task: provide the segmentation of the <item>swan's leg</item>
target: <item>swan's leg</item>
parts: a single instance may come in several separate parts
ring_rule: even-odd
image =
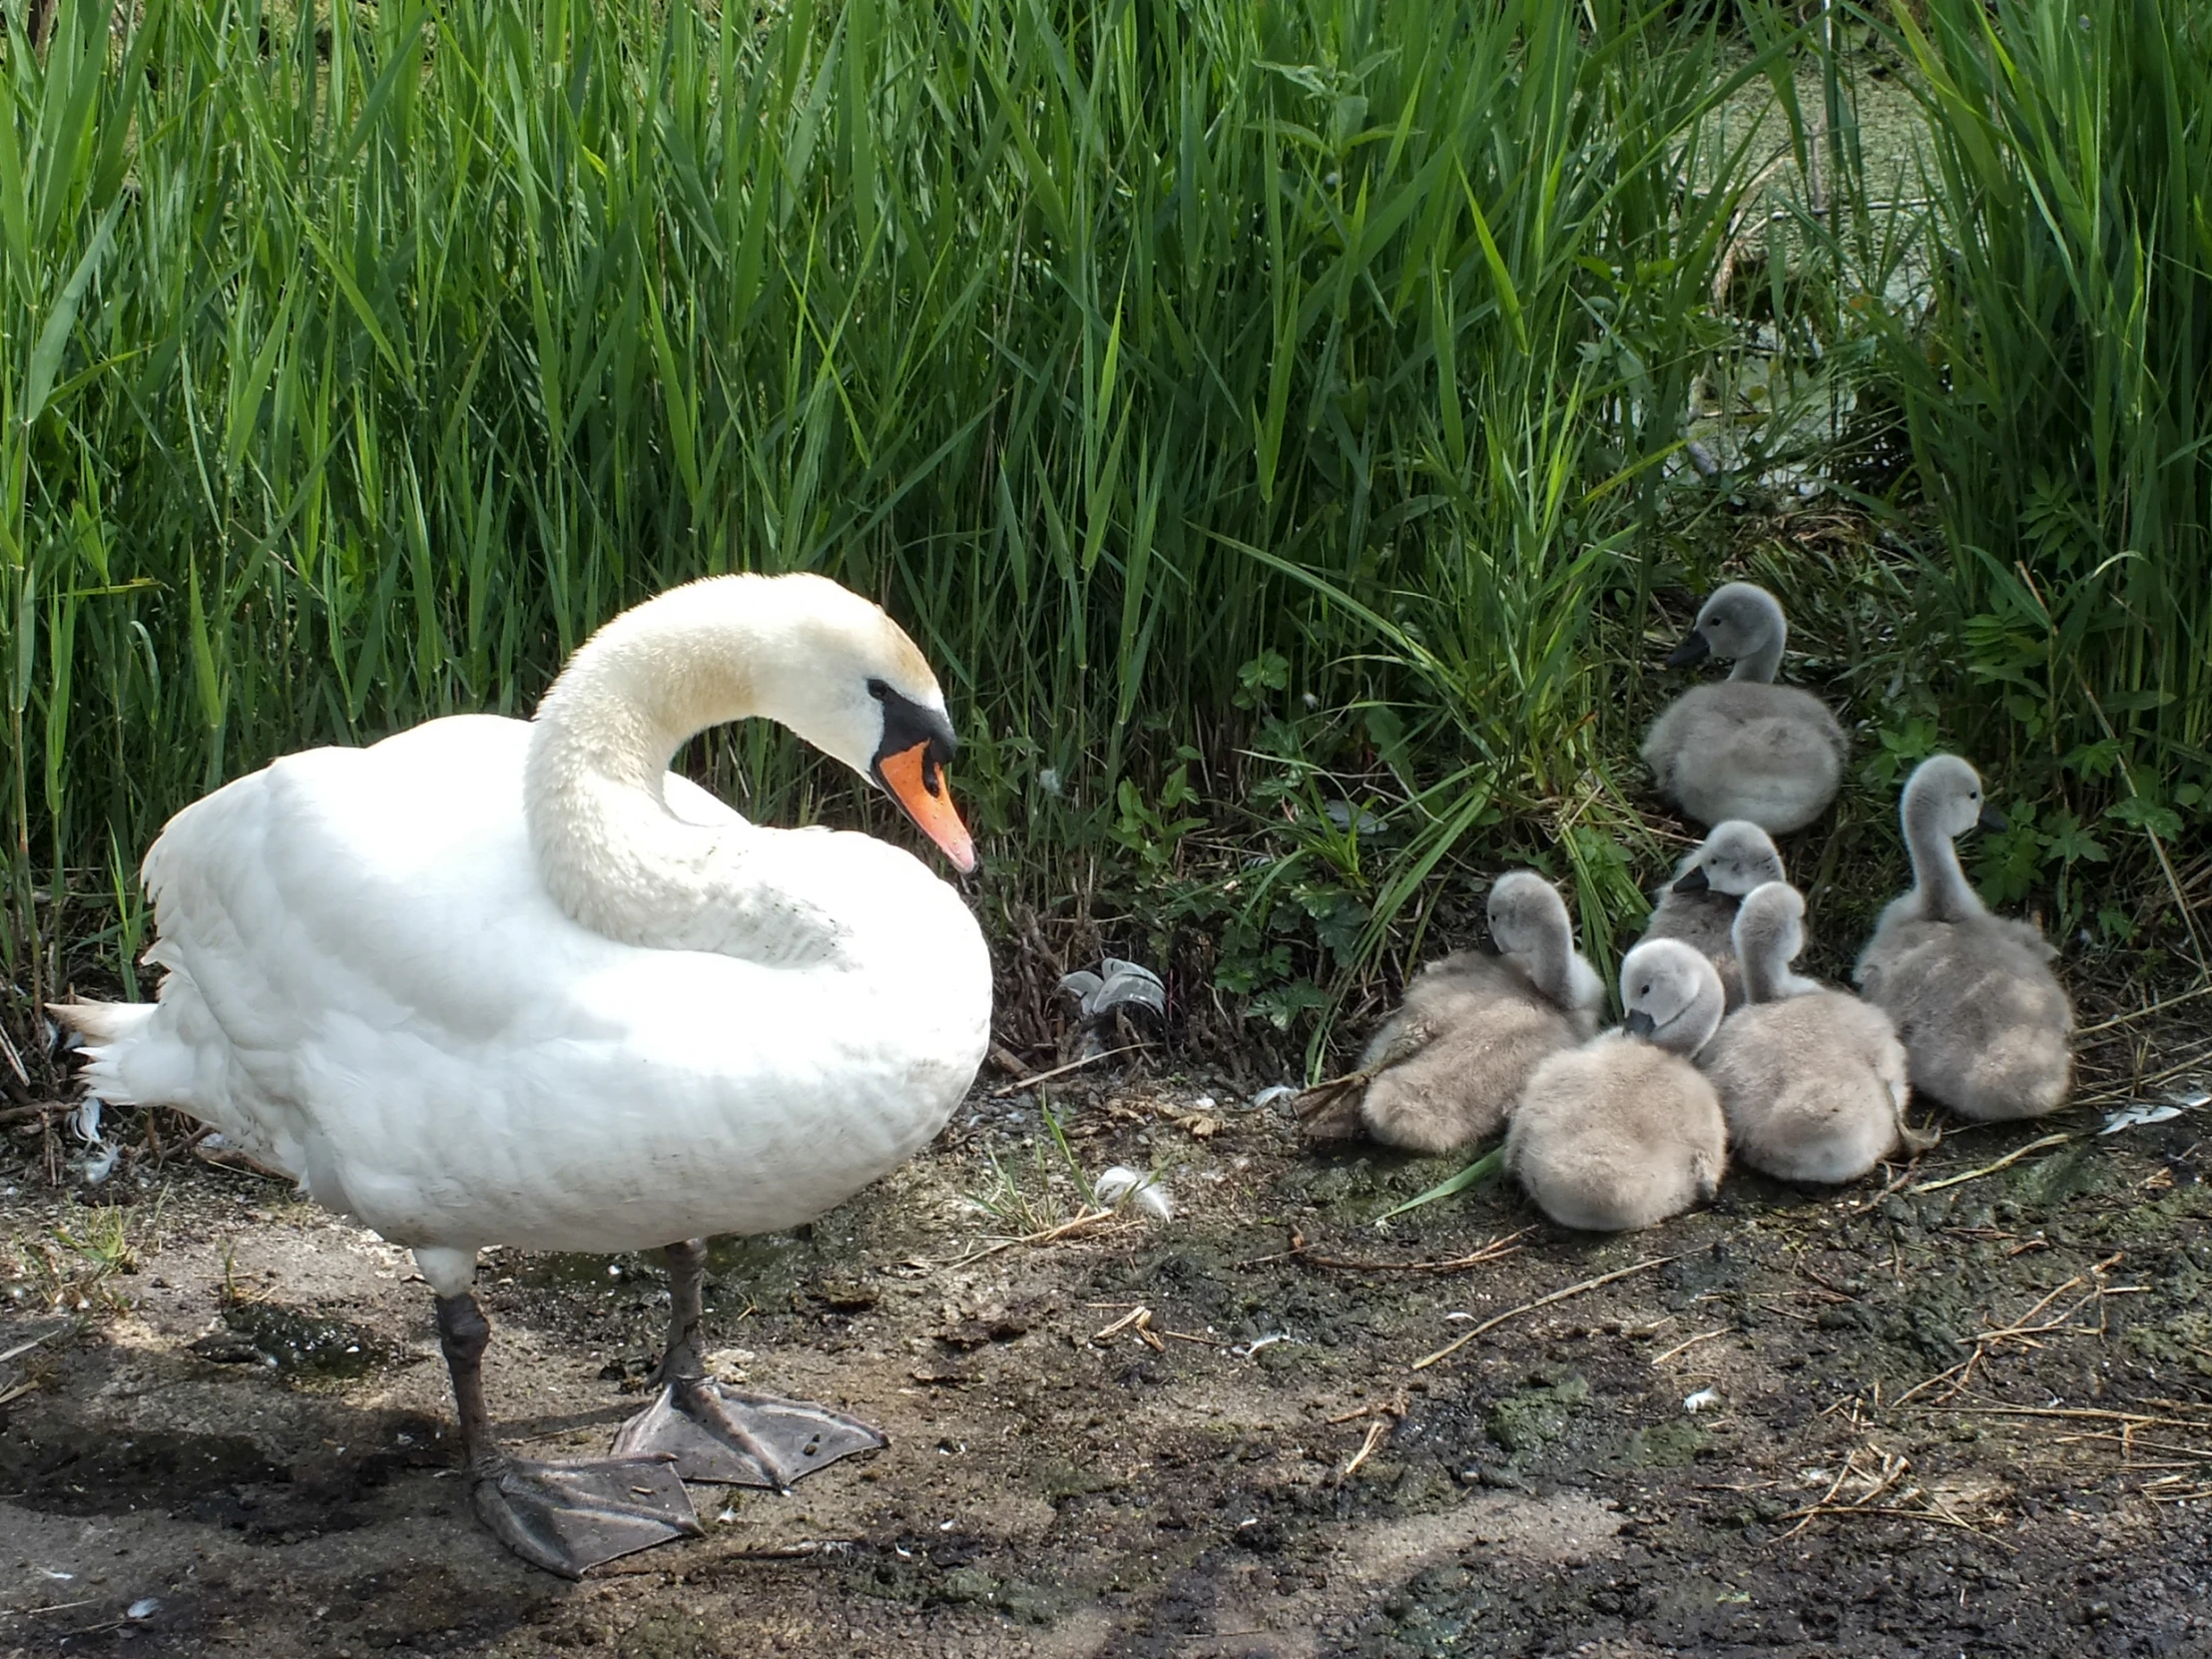
[[[683,1478],[786,1490],[799,1479],[845,1456],[887,1446],[887,1437],[870,1425],[821,1405],[733,1388],[709,1379],[698,1349],[706,1255],[705,1241],[691,1240],[668,1247],[672,1300],[670,1334],[656,1380],[662,1386],[654,1402],[622,1427],[614,1442],[617,1453],[672,1453]]]
[[[515,1458],[500,1445],[492,1431],[482,1388],[481,1360],[489,1339],[489,1326],[471,1293],[437,1297],[437,1317],[442,1349],[449,1367],[469,1466],[473,1504],[480,1519],[515,1553],[537,1566],[573,1579],[594,1565],[683,1536],[699,1536],[703,1529],[671,1460],[655,1456],[622,1457],[567,1463],[542,1463]]]

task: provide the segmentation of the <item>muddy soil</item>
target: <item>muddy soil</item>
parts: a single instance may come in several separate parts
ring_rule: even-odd
[[[1056,1091],[1072,1167],[1027,1097],[978,1096],[928,1155],[803,1233],[716,1247],[709,1334],[723,1373],[843,1406],[886,1427],[890,1449],[827,1469],[790,1496],[696,1490],[707,1537],[635,1556],[572,1585],[517,1564],[470,1519],[425,1293],[402,1253],[293,1199],[283,1184],[183,1156],[124,1167],[88,1199],[132,1201],[106,1214],[42,1183],[40,1143],[17,1139],[0,1174],[0,1653],[544,1656],[1022,1655],[2212,1655],[2212,1321],[2198,1297],[2212,1271],[2202,1114],[2100,1136],[2092,1109],[2017,1128],[1956,1130],[1924,1160],[1837,1195],[1736,1177],[1715,1209],[1627,1239],[1574,1238],[1544,1225],[1509,1186],[1490,1185],[1376,1227],[1373,1217],[1453,1168],[1370,1150],[1313,1158],[1284,1118],[1193,1077]],[[657,1261],[492,1254],[480,1290],[496,1328],[487,1377],[502,1429],[536,1456],[595,1452],[639,1399],[667,1304]],[[1163,1171],[1175,1218],[1127,1213],[1031,1244],[1081,1211],[1073,1175],[1119,1163]]]

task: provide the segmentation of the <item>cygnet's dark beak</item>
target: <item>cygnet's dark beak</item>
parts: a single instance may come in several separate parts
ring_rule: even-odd
[[[1640,1038],[1649,1038],[1655,1031],[1655,1022],[1649,1013],[1640,1009],[1629,1011],[1624,1021],[1623,1029],[1630,1036]]]
[[[1992,807],[1985,804],[1978,815],[1977,826],[1980,830],[1987,831],[2002,831],[2008,829],[2008,821]]]
[[[1702,633],[1694,629],[1688,636],[1665,660],[1665,666],[1677,669],[1687,667],[1703,661],[1712,653],[1710,643]]]
[[[1695,865],[1672,883],[1672,891],[1688,894],[1707,891],[1711,885],[1703,865]]]

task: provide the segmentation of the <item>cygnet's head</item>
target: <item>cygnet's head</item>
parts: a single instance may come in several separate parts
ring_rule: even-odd
[[[1490,931],[1497,950],[1516,961],[1538,990],[1570,1012],[1601,1009],[1605,998],[1604,981],[1574,947],[1572,923],[1565,902],[1556,888],[1536,872],[1524,869],[1504,872],[1492,886],[1487,906]]]
[[[1710,656],[1726,660],[1754,657],[1771,650],[1778,659],[1787,639],[1787,624],[1778,600],[1756,584],[1733,582],[1720,587],[1705,601],[1687,638],[1666,660],[1669,667],[1687,667]]]
[[[1711,890],[1740,898],[1762,884],[1786,879],[1784,863],[1769,833],[1754,823],[1732,819],[1714,827],[1673,883],[1674,890],[1687,893]]]
[[[1916,824],[1927,824],[1945,838],[1954,838],[1975,828],[2001,831],[2007,826],[2003,818],[1985,803],[1977,774],[1965,761],[1950,755],[1936,755],[1923,762],[1908,780],[1901,802],[1901,819],[1910,839]]]
[[[1544,949],[1548,942],[1571,937],[1571,929],[1564,901],[1552,884],[1532,870],[1511,870],[1497,877],[1487,900],[1487,916],[1491,935],[1498,949],[1506,955],[1535,955]]]
[[[1605,998],[1604,981],[1574,947],[1572,924],[1564,901],[1556,887],[1532,870],[1513,870],[1500,875],[1491,889],[1487,907],[1491,936],[1499,951],[1514,961],[1540,992],[1570,1012],[1601,1009]]]
[[[1625,1032],[1687,1057],[1695,1054],[1713,1036],[1725,1009],[1725,994],[1716,968],[1704,954],[1682,940],[1668,938],[1645,941],[1629,951],[1620,968]]]

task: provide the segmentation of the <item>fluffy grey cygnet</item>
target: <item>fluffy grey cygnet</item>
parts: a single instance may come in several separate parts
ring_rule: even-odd
[[[1904,1136],[1903,1113],[1909,1094],[1907,1059],[1888,1014],[1866,1001],[1795,974],[1789,965],[1803,949],[1804,900],[1794,887],[1779,881],[1760,886],[1743,900],[1734,924],[1735,949],[1743,971],[1747,1004],[1729,1015],[1696,1061],[1719,1094],[1733,1154],[1741,1162],[1789,1181],[1835,1184],[1859,1179],[1892,1153]]]
[[[1661,794],[1693,820],[1709,825],[1744,819],[1775,834],[1789,833],[1811,823],[1827,809],[1838,791],[1847,744],[1843,729],[1822,701],[1804,690],[1772,684],[1784,653],[1788,625],[1774,596],[1751,583],[1724,584],[1706,600],[1688,638],[1667,660],[1670,667],[1686,666],[1712,656],[1736,661],[1729,680],[1697,686],[1670,703],[1653,724],[1641,753]]]
[[[2033,1117],[2057,1109],[2070,1091],[2072,1009],[2048,964],[2057,952],[2031,924],[1990,914],[1964,877],[1953,839],[1975,827],[2002,828],[2003,821],[1985,806],[1978,776],[1963,760],[1942,754],[1921,763],[1902,793],[1901,817],[1915,874],[1914,887],[1887,906],[1855,972],[1866,998],[1888,1011],[1907,1050],[1913,1087],[1969,1119],[1987,1121]]]
[[[1726,1168],[1726,1133],[1722,1110],[1712,1085],[1690,1060],[1712,1037],[1723,1015],[1719,975],[1707,957],[1678,939],[1641,942],[1624,958],[1620,986],[1627,1017],[1623,1027],[1540,1062],[1512,1112],[1505,1144],[1505,1164],[1547,1216],[1562,1226],[1592,1231],[1620,1231],[1650,1226],[1712,1198]]]
[[[1784,863],[1768,832],[1748,821],[1716,824],[1703,843],[1679,864],[1675,878],[1656,895],[1655,906],[1643,939],[1677,938],[1693,946],[1712,960],[1720,976],[1728,1009],[1739,1007],[1745,996],[1732,935],[1740,900],[1763,883],[1786,879]]]
[[[1354,1114],[1339,1106],[1307,1120],[1307,1131],[1318,1138],[1364,1131],[1381,1142],[1435,1155],[1470,1146],[1495,1135],[1532,1068],[1544,1057],[1587,1039],[1597,1028],[1604,997],[1603,981],[1575,949],[1568,912],[1558,890],[1531,870],[1501,874],[1487,899],[1488,922],[1499,956],[1459,951],[1425,967],[1409,984],[1403,1004],[1372,1038],[1356,1075],[1369,1079]]]

